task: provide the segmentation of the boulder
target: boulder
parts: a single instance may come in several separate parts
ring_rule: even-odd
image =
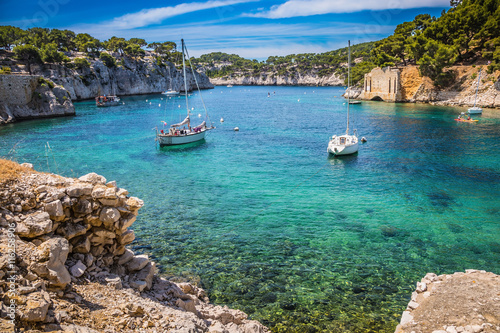
[[[151,289],[153,281],[155,270],[155,263],[151,262],[150,261],[147,265],[138,272],[132,275],[131,278],[132,281],[142,281],[146,282],[146,289]]]
[[[62,221],[66,218],[65,217],[63,206],[61,201],[60,200],[56,200],[45,205],[45,211],[49,214],[51,219],[55,221]]]
[[[135,238],[135,234],[133,230],[128,230],[124,232],[124,233],[117,237],[117,240],[119,244],[126,245],[132,243]]]
[[[114,225],[114,223],[120,219],[120,213],[116,208],[112,207],[106,207],[101,210],[100,217],[100,219],[103,223],[105,227],[110,228]]]
[[[64,288],[71,280],[69,273],[64,264],[67,258],[69,251],[69,243],[65,238],[59,237],[53,237],[41,244],[37,249],[35,256],[39,259],[30,265],[30,269],[39,276],[43,278],[47,278],[50,282],[52,286],[57,287]]]
[[[84,182],[88,182],[94,184],[106,184],[106,178],[102,176],[95,173],[90,173],[80,177],[79,180]]]
[[[77,214],[84,215],[92,213],[92,205],[88,200],[84,199],[80,199],[73,207],[73,211]]]
[[[137,217],[135,214],[130,213],[126,215],[120,220],[120,228],[122,232],[125,232],[127,229],[129,227],[134,223]]]
[[[50,303],[46,301],[43,297],[33,297],[32,299],[28,299],[24,308],[21,312],[20,318],[25,321],[32,322],[42,322],[46,319]]]
[[[118,265],[123,265],[131,261],[134,257],[134,252],[129,249],[126,249],[123,255],[120,256],[118,260]]]
[[[94,187],[90,184],[86,183],[77,183],[75,184],[70,186],[66,189],[66,193],[71,197],[80,197],[86,195],[91,195],[93,188]]]
[[[80,224],[77,224],[68,223],[64,224],[58,228],[58,233],[62,234],[65,238],[69,240],[78,236],[84,235],[86,233],[87,229],[86,227]]]
[[[41,213],[37,213],[30,215],[22,222],[17,224],[16,232],[20,237],[33,238],[52,232],[52,221],[48,212],[43,212]]]
[[[128,263],[127,267],[129,271],[138,271],[145,267],[149,262],[148,256],[146,255],[140,255],[133,257],[133,259]]]
[[[130,287],[131,287],[141,292],[145,290],[147,286],[147,283],[144,281],[140,281],[140,280],[138,281],[130,281],[129,283]]]
[[[91,244],[89,239],[86,235],[81,237],[75,238],[75,240],[71,242],[73,246],[72,251],[74,253],[78,253],[85,254],[89,253],[89,252],[91,248]]]
[[[83,275],[85,271],[87,268],[79,259],[78,262],[70,268],[71,275],[77,278]]]
[[[122,289],[122,282],[120,277],[116,276],[109,276],[111,277],[106,277],[105,280],[107,283],[107,285],[112,287],[116,289]]]

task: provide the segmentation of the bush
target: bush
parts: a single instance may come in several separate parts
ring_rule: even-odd
[[[84,58],[76,58],[73,62],[75,67],[78,69],[90,68],[90,62]]]
[[[104,53],[101,53],[100,57],[99,57],[107,67],[112,68],[112,67],[116,67],[116,62],[115,58],[108,54],[103,52]]]
[[[7,66],[2,66],[0,69],[0,74],[11,74],[11,68]]]
[[[55,84],[50,80],[46,79],[42,77],[39,77],[38,82],[42,87],[47,86],[49,86],[52,90],[55,86]]]

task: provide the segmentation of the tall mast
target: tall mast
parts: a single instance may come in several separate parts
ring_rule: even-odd
[[[347,126],[346,135],[349,135],[349,113],[350,89],[350,66],[351,62],[350,43],[350,39],[348,42],[348,80],[347,93],[348,97],[347,118]]]
[[[480,68],[478,77],[477,86],[475,97],[474,107],[476,107],[477,93],[478,95],[479,82],[481,74],[481,69],[483,68]]]
[[[184,52],[185,48],[184,41],[185,40],[181,39],[182,47],[182,61],[183,67],[184,85],[185,89],[186,105],[188,116],[190,115],[190,112],[188,104],[188,98],[187,83],[186,72]]]

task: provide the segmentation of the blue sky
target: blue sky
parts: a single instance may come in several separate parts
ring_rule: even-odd
[[[238,54],[246,58],[262,60],[272,55],[285,55],[295,53],[323,52],[345,47],[349,38],[352,44],[381,39],[391,34],[398,23],[411,20],[417,15],[423,13],[439,16],[442,10],[449,8],[449,0],[289,0],[229,0],[139,1],[135,0],[109,1],[90,0],[83,2],[72,0],[0,0],[0,25],[12,25],[24,28],[36,26],[72,30],[78,33],[86,32],[99,39],[104,40],[114,36],[128,38],[144,38],[148,42],[179,41],[184,38],[191,56],[218,51]]]

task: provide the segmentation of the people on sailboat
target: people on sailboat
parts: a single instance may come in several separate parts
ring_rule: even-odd
[[[471,117],[469,113],[467,120],[471,120]]]

